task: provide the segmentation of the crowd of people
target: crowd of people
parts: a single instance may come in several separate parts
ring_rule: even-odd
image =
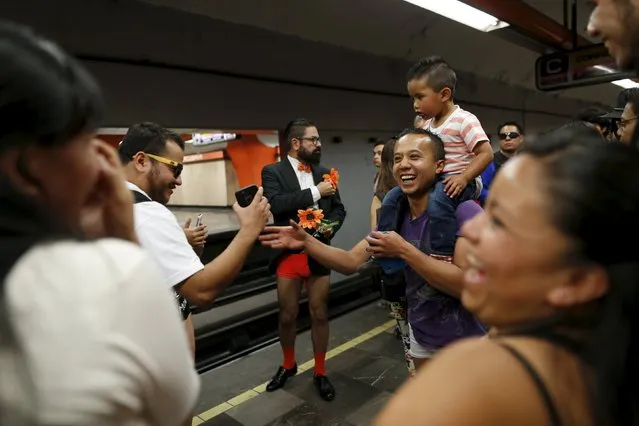
[[[266,391],[281,389],[296,374],[295,323],[302,285],[308,291],[315,362],[313,381],[320,396],[328,402],[338,397],[327,375],[328,322],[326,312],[330,271],[378,274],[397,316],[411,376],[374,421],[378,425],[466,424],[639,425],[636,357],[639,353],[639,253],[633,246],[639,209],[639,154],[636,129],[638,94],[627,91],[614,112],[580,112],[579,119],[543,135],[525,135],[521,125],[510,121],[498,127],[499,149],[494,152],[478,118],[455,103],[456,73],[440,56],[422,59],[409,69],[406,83],[416,116],[414,124],[373,150],[380,163],[371,208],[371,232],[348,251],[329,244],[347,215],[330,169],[321,165],[321,138],[316,124],[304,118],[291,121],[284,133],[286,157],[262,170],[262,185],[248,207],[233,206],[241,228],[226,250],[206,265],[199,260],[206,229],[181,226],[166,206],[174,189],[181,184],[185,143],[178,135],[154,123],[133,124],[116,150],[95,137],[104,109],[102,94],[92,75],[54,43],[19,25],[0,23],[0,277],[2,284],[0,317],[0,425],[189,425],[199,393],[199,380],[193,366],[194,340],[190,306],[209,306],[237,274],[257,239],[272,249],[271,269],[277,280],[283,360]],[[639,4],[634,0],[596,0],[588,29],[602,38],[622,68],[639,67]],[[312,232],[297,223],[299,209],[314,214],[321,209],[331,226],[322,232]]]

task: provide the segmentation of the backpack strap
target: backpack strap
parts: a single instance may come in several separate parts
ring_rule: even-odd
[[[134,197],[134,204],[140,203],[143,202],[150,202],[152,201],[149,197],[144,194],[140,192],[135,190],[131,190],[132,193]]]
[[[186,320],[191,313],[191,308],[187,300],[173,289],[174,296],[183,319]],[[140,192],[135,190],[131,190],[134,197],[134,204],[153,201],[149,197],[144,194]]]

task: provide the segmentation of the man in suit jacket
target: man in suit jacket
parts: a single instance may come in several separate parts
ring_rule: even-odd
[[[323,176],[331,171],[319,164],[321,153],[321,141],[316,126],[307,119],[296,119],[288,124],[284,132],[284,136],[288,153],[280,162],[265,166],[262,171],[262,183],[265,196],[270,202],[275,225],[288,225],[290,220],[299,221],[298,210],[310,208],[322,209],[326,219],[338,222],[331,234],[319,239],[328,244],[343,223],[346,213],[338,192],[331,183],[323,182]],[[279,306],[279,336],[285,359],[266,388],[270,392],[283,387],[287,380],[298,372],[295,356],[296,321],[302,284],[306,284],[311,320],[311,328],[315,362],[314,383],[321,397],[328,401],[334,399],[335,390],[326,376],[325,365],[325,355],[327,350],[329,330],[327,316],[330,271],[302,252],[285,251],[274,251],[271,261],[271,269],[276,274]]]

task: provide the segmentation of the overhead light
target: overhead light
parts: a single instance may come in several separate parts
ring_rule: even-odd
[[[193,144],[193,146],[200,146],[218,143],[223,142],[227,142],[238,139],[238,135],[234,133],[196,133],[192,135],[192,139],[188,142]]]
[[[625,89],[635,88],[639,88],[639,83],[634,81],[630,79],[622,79],[620,80],[612,81],[611,83]],[[610,68],[603,66],[601,66],[598,65],[593,67],[595,68],[608,73],[612,73],[616,72],[616,71]]]
[[[636,82],[630,79],[624,79],[622,80],[617,80],[612,82],[612,84],[619,86],[625,89],[635,88],[639,88],[639,83]]]
[[[600,65],[595,65],[593,68],[597,69],[601,71],[603,71],[607,73],[612,73],[616,72],[615,70],[609,67],[604,66]]]
[[[459,0],[403,0],[407,2],[431,11],[447,18],[484,32],[488,32],[510,26],[507,22],[502,21]]]

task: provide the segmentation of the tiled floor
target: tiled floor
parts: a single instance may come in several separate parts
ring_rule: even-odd
[[[312,383],[312,368],[289,381],[284,389],[271,393],[264,392],[206,421],[203,425],[268,426],[291,425],[299,426],[312,425],[346,425],[351,426],[368,425],[390,396],[406,379],[407,373],[403,358],[402,344],[390,331],[381,333],[339,354],[327,361],[328,375],[336,390],[336,399],[331,402],[324,402],[318,395]],[[207,400],[197,408],[206,410],[268,380],[275,370],[280,360],[279,347],[274,346],[227,366],[204,375],[202,399]],[[331,347],[336,347],[388,321],[386,310],[373,304],[331,322]],[[298,361],[302,362],[312,358],[308,332],[298,338]]]

